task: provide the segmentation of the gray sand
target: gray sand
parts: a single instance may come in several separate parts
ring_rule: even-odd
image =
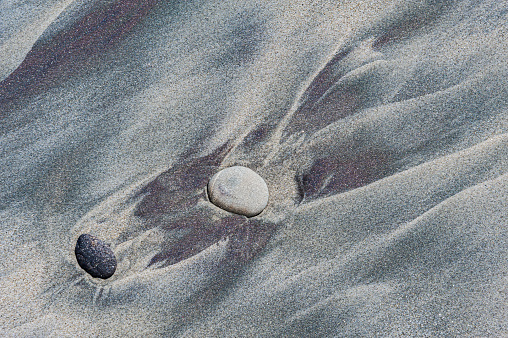
[[[225,1],[103,1],[91,0],[15,1],[0,2],[0,166],[0,331],[3,337],[98,337],[161,336],[176,337],[508,337],[508,4],[504,1]],[[191,179],[194,171],[206,178],[201,161],[188,173],[191,161],[209,154],[218,161],[209,170],[240,164],[255,170],[266,180],[271,195],[265,212],[247,221],[212,206]],[[118,259],[118,269],[110,280],[93,279],[78,266],[73,249],[81,233],[91,233],[110,244]],[[182,246],[185,252],[174,265],[167,262],[168,246],[179,244],[179,232],[201,229]],[[240,227],[227,235],[203,235],[205,230],[217,228],[217,223]],[[162,177],[177,188],[166,195],[152,187]],[[242,241],[244,230],[268,229],[253,242]],[[213,152],[228,141],[229,147],[223,158]]]

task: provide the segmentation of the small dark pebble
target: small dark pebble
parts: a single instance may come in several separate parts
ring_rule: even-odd
[[[106,279],[112,276],[116,270],[117,264],[116,258],[109,245],[92,235],[88,234],[82,234],[78,239],[76,244],[75,251],[76,258],[79,265],[83,269],[93,277],[98,278]]]

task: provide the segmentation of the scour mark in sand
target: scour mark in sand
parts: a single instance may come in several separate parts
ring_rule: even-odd
[[[444,14],[444,10],[451,5],[452,2],[437,2],[433,1],[423,6],[418,6],[418,9],[415,9],[407,11],[399,11],[397,15],[398,19],[383,27],[380,33],[372,45],[375,50],[380,50],[402,40],[411,38],[419,33],[419,30],[435,21]]]
[[[175,264],[193,256],[224,239],[229,238],[226,264],[236,268],[247,262],[264,247],[275,229],[275,224],[221,211],[209,203],[198,203],[206,201],[205,189],[209,179],[219,168],[220,164],[231,148],[231,143],[226,143],[208,155],[193,159],[188,153],[176,166],[161,174],[145,187],[139,194],[143,197],[136,209],[134,216],[142,219],[146,230],[157,227],[167,234],[163,247],[151,260],[148,266],[156,264],[159,268]]]
[[[314,161],[310,169],[298,175],[299,190],[302,195],[302,200],[308,200],[343,192],[364,186],[385,176],[388,170],[389,156],[386,152],[370,150],[370,151],[361,152],[349,158],[333,157],[320,158]]]
[[[160,215],[173,212],[179,212],[195,205],[199,199],[204,197],[205,193],[204,187],[207,185],[208,181],[218,170],[220,164],[227,154],[231,149],[231,143],[225,143],[210,154],[199,158],[192,158],[191,153],[183,155],[183,160],[173,167],[157,177],[144,188],[140,191],[139,195],[145,195],[135,211],[135,215],[138,216],[152,219]]]
[[[381,145],[375,149],[360,142],[350,140],[358,149],[341,150],[348,141],[342,139],[337,141],[336,153],[324,152],[328,155],[319,153],[320,148],[312,145],[312,136],[345,118],[351,116],[377,102],[371,97],[379,83],[390,70],[384,71],[381,54],[373,49],[372,43],[376,43],[376,39],[367,39],[342,48],[332,57],[314,77],[295,105],[296,109],[288,114],[281,136],[282,141],[291,141],[291,136],[300,133],[305,137],[298,151],[309,154],[310,163],[297,164],[298,170],[296,177],[300,198],[300,202],[343,192],[364,186],[384,177],[391,172],[390,168],[393,158]],[[330,144],[326,146],[333,148],[334,139],[330,136]]]
[[[284,137],[304,129],[308,132],[313,132],[320,129],[333,122],[348,115],[352,112],[354,105],[354,97],[345,92],[342,96],[343,101],[337,101],[338,105],[335,110],[326,112],[326,114],[320,114],[316,115],[314,109],[316,104],[325,94],[346,72],[337,67],[351,52],[353,48],[346,48],[335,55],[314,78],[310,84],[301,96],[299,106],[292,116],[288,124],[283,131],[283,139]]]
[[[246,217],[238,215],[234,215],[217,220],[212,219],[206,215],[195,214],[180,218],[162,226],[163,229],[169,232],[176,230],[183,230],[187,233],[176,242],[172,241],[168,241],[164,249],[153,257],[148,266],[162,262],[161,267],[172,265],[188,258],[204,250],[214,244],[238,231],[247,221]]]

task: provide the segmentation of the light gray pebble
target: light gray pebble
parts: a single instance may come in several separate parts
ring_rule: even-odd
[[[222,170],[216,173],[210,180],[208,184],[208,195],[211,202],[222,209],[235,213],[249,217],[257,215],[263,211],[267,205],[269,196],[268,188],[263,178],[251,169],[241,166],[233,166]]]

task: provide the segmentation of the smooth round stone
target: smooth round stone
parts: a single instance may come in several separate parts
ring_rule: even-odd
[[[210,180],[208,184],[208,195],[211,202],[217,206],[225,210],[250,217],[257,215],[262,212],[267,205],[269,196],[268,188],[263,178],[251,169],[241,166],[233,166],[222,170],[216,173]]]
[[[78,239],[76,244],[75,251],[76,258],[80,267],[92,276],[92,277],[106,279],[112,276],[116,270],[117,264],[116,258],[109,245],[92,235],[88,234],[82,234]]]

